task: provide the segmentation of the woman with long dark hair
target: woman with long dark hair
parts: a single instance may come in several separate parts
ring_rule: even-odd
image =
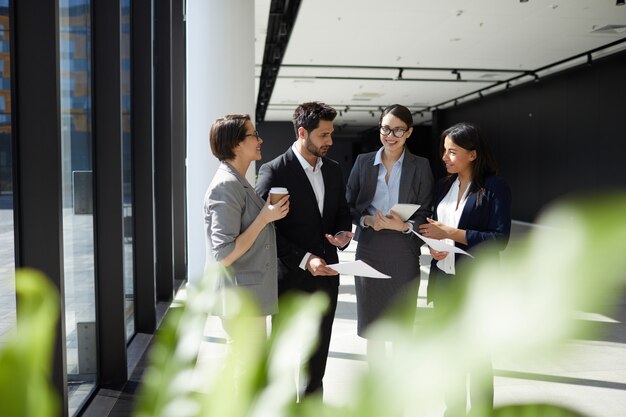
[[[492,251],[501,251],[505,249],[509,239],[511,225],[511,191],[505,180],[498,175],[495,161],[480,129],[471,123],[459,123],[444,131],[441,136],[440,147],[440,154],[448,175],[440,180],[435,188],[434,211],[433,218],[419,226],[419,231],[424,237],[442,240],[471,253],[478,247],[488,242]],[[430,271],[428,289],[428,300],[434,302],[435,311],[447,309],[454,303],[451,289],[463,267],[471,258],[449,252],[436,251],[431,248],[432,261]],[[454,416],[465,415],[466,393],[466,378],[470,378],[470,400],[474,410],[490,410],[493,406],[493,377],[488,377],[482,389],[473,381],[471,373],[459,369],[459,378],[449,383],[450,390],[457,390],[454,401],[447,401],[446,416]],[[490,361],[488,356],[480,368],[488,370],[487,374],[492,374]],[[447,400],[454,398],[450,395],[445,396]]]

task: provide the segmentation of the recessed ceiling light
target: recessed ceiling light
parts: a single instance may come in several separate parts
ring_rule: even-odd
[[[384,94],[377,92],[361,92],[363,93],[358,93],[353,95],[353,99],[358,98],[368,98],[366,99],[378,98],[382,96]]]

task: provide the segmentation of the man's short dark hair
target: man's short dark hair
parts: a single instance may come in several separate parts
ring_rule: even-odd
[[[333,121],[337,114],[337,111],[332,107],[324,103],[318,102],[309,102],[299,105],[295,110],[292,119],[296,136],[298,136],[298,129],[301,127],[305,128],[309,133],[318,127],[320,120],[329,121]]]

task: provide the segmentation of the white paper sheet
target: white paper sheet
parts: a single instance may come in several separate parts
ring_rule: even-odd
[[[404,221],[406,221],[419,209],[420,205],[416,204],[396,204],[390,209],[399,215],[399,217]]]
[[[367,264],[360,260],[352,262],[345,262],[334,264],[326,265],[341,274],[346,275],[353,275],[372,278],[391,278],[390,276],[383,274]]]
[[[469,256],[473,258],[473,256],[464,250],[453,245],[448,244],[440,240],[425,237],[414,231],[412,232],[422,239],[428,246],[437,251],[440,251],[457,253]]]

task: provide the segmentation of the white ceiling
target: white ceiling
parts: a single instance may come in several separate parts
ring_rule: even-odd
[[[377,125],[381,107],[396,103],[404,104],[415,112],[414,123],[428,123],[431,117],[428,107],[453,105],[454,98],[460,102],[478,98],[477,90],[484,89],[484,95],[504,89],[504,83],[496,85],[498,81],[507,80],[626,38],[626,6],[616,6],[616,0],[530,0],[524,4],[514,0],[302,0],[300,7],[265,116],[265,121],[290,121],[294,108],[300,103],[308,101],[323,101],[336,107],[341,113],[335,121],[335,126],[346,131],[359,130]],[[258,92],[271,0],[256,0],[256,97]],[[586,56],[537,73],[538,77],[588,61]],[[626,41],[618,45],[591,54],[592,59],[626,49]],[[525,75],[510,84],[514,85],[535,80],[532,75]],[[330,68],[326,66],[382,67],[378,68]],[[461,82],[450,70],[459,68]],[[402,80],[398,80],[399,68],[408,68],[402,71]],[[322,67],[298,67],[316,65]]]

